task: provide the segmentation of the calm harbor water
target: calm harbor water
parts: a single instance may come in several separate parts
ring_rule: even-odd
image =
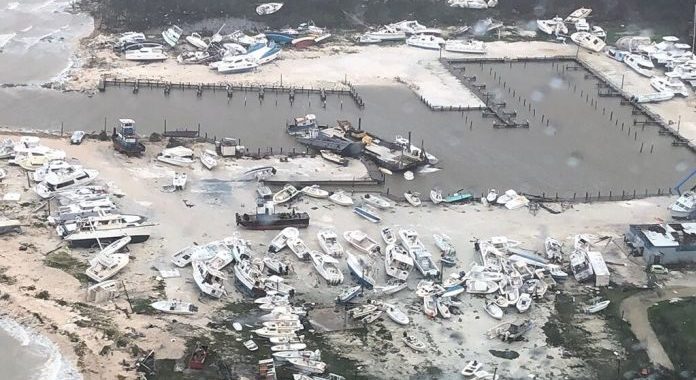
[[[496,91],[497,82],[488,66],[469,65],[467,75],[474,73],[498,93],[499,101],[507,101],[510,109],[519,111],[518,119],[530,121],[530,129],[494,129],[494,118],[483,118],[482,112],[431,112],[407,88],[362,86],[358,90],[368,106],[360,111],[349,97],[329,96],[326,108],[321,107],[318,95],[298,95],[292,105],[286,94],[267,94],[262,103],[255,92],[237,92],[229,100],[224,92],[207,91],[199,98],[194,91],[176,90],[166,97],[160,89],[143,88],[135,95],[130,88],[109,87],[106,92],[92,96],[31,89],[5,89],[0,92],[0,125],[59,130],[62,122],[66,131],[76,129],[90,130],[111,129],[122,116],[136,119],[140,133],[161,132],[166,118],[168,129],[200,127],[208,136],[241,138],[243,144],[253,150],[303,149],[284,132],[285,122],[310,112],[316,114],[321,124],[334,124],[336,120],[362,121],[362,127],[384,138],[412,133],[412,141],[440,158],[439,172],[416,175],[416,180],[407,183],[400,175],[387,176],[385,187],[396,194],[411,189],[424,192],[437,185],[447,192],[464,189],[478,194],[492,188],[503,190],[512,188],[529,193],[566,196],[590,194],[649,193],[669,189],[696,164],[696,156],[685,148],[672,147],[670,138],[658,136],[657,127],[633,130],[630,136],[607,117],[610,111],[626,125],[632,124],[631,107],[619,105],[619,98],[601,98],[596,95],[596,81],[584,79],[584,71],[569,71],[559,75],[550,62],[523,66],[491,65],[510,85]],[[533,102],[537,113],[545,113],[553,122],[548,126],[526,109],[528,101]],[[579,94],[591,91],[600,109],[591,108]],[[507,92],[507,87],[513,87],[525,100],[518,105]],[[640,144],[644,143],[644,152],[639,154]],[[577,89],[568,88],[568,82]]]

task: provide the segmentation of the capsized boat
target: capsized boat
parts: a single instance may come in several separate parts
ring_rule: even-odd
[[[344,250],[341,244],[339,243],[337,234],[332,230],[327,229],[323,229],[317,233],[317,237],[319,241],[319,244],[323,251],[327,254],[334,257],[338,257],[343,256]]]
[[[216,158],[218,154],[211,154],[215,152],[209,151],[204,151],[200,153],[200,160],[203,166],[210,170],[214,169],[218,164],[218,162]]]
[[[343,237],[347,241],[353,246],[360,251],[371,255],[380,253],[381,249],[378,243],[373,239],[368,236],[363,232],[358,230],[344,232]]]
[[[687,191],[680,195],[680,196],[674,203],[670,205],[670,212],[671,216],[675,219],[688,219],[693,217],[696,213],[696,192],[692,191]]]
[[[172,299],[174,300],[161,300],[150,304],[151,307],[164,313],[172,314],[187,315],[195,314],[198,310],[198,307],[188,302],[184,302],[180,300]]]
[[[206,43],[199,33],[194,32],[185,38],[187,42],[198,49],[202,50],[206,50],[208,47],[208,43]]]

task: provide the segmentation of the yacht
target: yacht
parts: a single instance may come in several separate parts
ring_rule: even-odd
[[[557,16],[552,19],[542,20],[537,20],[536,23],[539,30],[545,33],[550,35],[555,34],[555,35],[564,34],[568,34],[568,29],[564,22],[562,18]]]
[[[653,77],[653,71],[648,67],[640,64],[644,62],[640,55],[631,53],[625,56],[623,62],[639,74],[646,77]]]
[[[251,71],[257,68],[259,63],[246,57],[240,57],[230,61],[224,61],[220,62],[217,66],[217,71],[222,74],[226,74],[241,73]]]
[[[570,35],[571,40],[579,46],[592,51],[597,52],[601,51],[606,45],[604,41],[598,37],[588,32],[577,32]]]
[[[81,166],[75,165],[70,164],[63,160],[52,160],[47,162],[41,167],[35,170],[32,174],[32,179],[36,182],[42,182],[45,178],[48,173],[59,172],[70,172],[75,171],[81,169]]]
[[[150,237],[154,224],[150,223],[140,222],[125,221],[121,215],[108,215],[99,217],[92,217],[78,221],[75,226],[74,231],[63,238],[68,242],[71,247],[90,247],[101,242],[110,242],[125,236],[131,236],[131,243],[140,243],[146,241]]]
[[[391,244],[386,247],[384,263],[385,261],[385,271],[387,275],[402,281],[406,281],[414,265],[413,260],[405,249],[399,245]]]
[[[481,54],[485,54],[485,47],[484,42],[476,40],[447,40],[445,44],[444,50],[450,52],[458,53]]]
[[[386,26],[382,28],[375,31],[368,32],[363,35],[378,42],[385,41],[400,41],[406,39],[406,33],[395,28],[390,26]]]
[[[194,163],[193,154],[194,156],[193,150],[183,147],[175,147],[173,148],[164,149],[156,158],[157,160],[171,165],[178,166],[182,167],[189,166]]]
[[[167,59],[167,55],[162,48],[152,47],[143,47],[136,50],[127,50],[125,53],[125,59],[133,61],[163,61]]]
[[[406,40],[406,44],[410,46],[426,49],[435,50],[440,50],[445,43],[445,41],[443,38],[430,35],[414,35],[410,37]]]
[[[684,97],[688,97],[688,91],[686,85],[682,81],[677,78],[663,77],[653,77],[650,81],[651,86],[659,92],[670,92]]]
[[[248,260],[243,260],[234,266],[234,270],[236,281],[246,293],[254,297],[262,297],[266,295],[266,291],[264,289],[264,275]]]
[[[670,210],[671,216],[675,219],[689,219],[693,217],[696,212],[696,193],[692,191],[688,191],[683,194],[670,206]]]
[[[192,263],[194,280],[202,292],[215,298],[220,298],[227,293],[224,286],[225,277],[223,273],[208,267],[204,261],[194,260]]]
[[[407,34],[414,34],[426,29],[428,28],[414,20],[405,20],[389,25],[389,26],[394,28]]]
[[[202,50],[206,50],[208,47],[208,43],[205,42],[199,33],[192,33],[192,34],[188,36],[185,38],[187,42],[198,49]]]
[[[93,181],[98,176],[99,172],[95,170],[81,169],[59,172],[51,172],[46,175],[43,181],[36,185],[34,188],[36,194],[45,199],[54,196],[56,193],[80,186],[86,185]]]
[[[419,237],[417,232],[413,229],[401,229],[397,232],[402,245],[407,251],[418,250],[424,250],[425,248]]]

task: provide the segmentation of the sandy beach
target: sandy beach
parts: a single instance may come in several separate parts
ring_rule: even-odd
[[[181,277],[162,280],[156,268],[170,268],[169,255],[187,245],[211,241],[234,235],[250,240],[256,252],[264,252],[275,231],[243,231],[234,225],[234,212],[252,210],[256,183],[230,182],[246,169],[260,164],[285,165],[276,161],[228,160],[211,173],[196,163],[189,171],[189,186],[184,192],[162,193],[161,186],[171,183],[173,168],[154,160],[162,145],[148,144],[146,158],[128,159],[115,153],[110,144],[89,140],[79,146],[69,145],[65,139],[44,139],[43,144],[66,151],[69,159],[100,171],[101,182],[114,184],[127,195],[117,201],[124,212],[145,215],[157,224],[156,233],[145,243],[130,246],[131,263],[116,277],[125,284],[131,299],[176,298],[195,302],[201,308],[196,317],[155,316],[131,313],[125,296],[103,304],[85,302],[86,285],[63,269],[50,268],[45,263],[53,256],[66,254],[82,263],[94,255],[95,250],[59,248],[61,241],[44,221],[45,207],[35,212],[42,203],[28,187],[25,175],[18,167],[4,166],[9,175],[0,185],[0,193],[21,192],[21,202],[3,204],[3,214],[22,220],[23,234],[2,236],[3,246],[9,248],[2,253],[4,272],[0,286],[5,314],[34,327],[51,338],[89,379],[134,378],[134,372],[128,369],[135,359],[132,353],[135,346],[144,352],[155,349],[157,358],[181,359],[187,340],[210,333],[206,326],[212,316],[227,303],[241,300],[243,296],[229,283],[229,296],[221,301],[200,296],[191,278],[191,268],[180,269]],[[483,299],[469,295],[461,295],[463,313],[450,320],[429,321],[420,310],[420,300],[409,290],[396,294],[391,301],[407,310],[412,322],[411,332],[429,343],[432,352],[418,356],[397,341],[404,328],[386,320],[368,328],[366,340],[357,339],[349,331],[326,334],[336,351],[363,364],[367,375],[384,378],[412,376],[427,367],[438,367],[447,378],[459,371],[463,360],[480,360],[490,370],[498,367],[499,373],[515,378],[531,376],[554,379],[561,374],[571,377],[581,360],[564,356],[558,347],[549,346],[540,327],[534,329],[523,342],[506,343],[486,338],[484,333],[498,323],[483,312]],[[571,245],[573,234],[588,233],[620,241],[627,224],[635,222],[657,222],[667,216],[668,198],[577,205],[557,216],[544,211],[532,216],[527,210],[492,209],[479,205],[410,207],[402,200],[393,210],[382,213],[383,225],[415,227],[430,248],[436,251],[431,238],[433,233],[449,233],[458,249],[460,268],[467,268],[475,258],[471,239],[503,235],[520,241],[530,249],[542,249],[545,236],[553,236]],[[331,228],[339,232],[360,228],[378,240],[378,227],[353,215],[352,210],[325,201],[303,198],[292,206],[311,214],[310,228],[300,233],[311,249],[320,249],[314,237],[320,228]],[[329,308],[340,289],[324,286],[310,264],[299,262],[287,249],[282,255],[296,268],[287,281],[297,288],[301,299]],[[616,246],[604,250],[606,259],[629,263],[612,269],[612,280],[617,283],[644,284],[641,259],[628,257]],[[339,175],[342,170],[318,159],[300,158],[290,167],[309,169],[317,177]],[[528,316],[510,314],[512,319],[529,318],[542,327],[550,315],[553,302],[535,303]],[[491,356],[488,350],[508,350],[519,352],[519,358],[512,361]],[[579,303],[584,297],[582,287],[573,284],[564,287],[564,292],[577,293]],[[419,277],[415,274],[409,279],[409,289],[414,289]],[[377,277],[380,282],[386,280],[382,268]],[[348,267],[341,265],[344,275],[349,279]],[[617,346],[609,338],[601,345]],[[390,332],[392,338],[384,338],[383,329]],[[414,366],[399,365],[404,359]],[[593,327],[601,332],[601,322]],[[164,287],[157,291],[161,280]]]

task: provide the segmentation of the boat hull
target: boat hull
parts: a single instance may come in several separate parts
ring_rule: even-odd
[[[310,218],[307,213],[287,213],[265,214],[240,214],[236,213],[236,223],[244,228],[254,230],[281,230],[287,227],[306,228],[308,227]]]

